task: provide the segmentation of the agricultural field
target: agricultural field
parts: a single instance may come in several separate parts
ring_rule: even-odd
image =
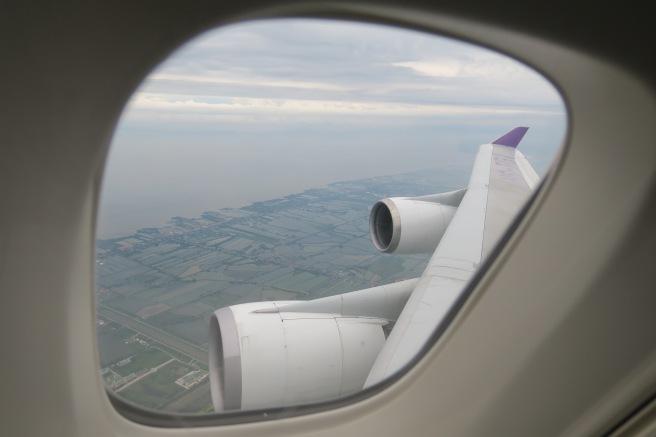
[[[454,179],[453,174],[430,171],[338,183],[269,201],[257,202],[243,208],[209,211],[196,218],[173,217],[167,227],[142,229],[133,235],[109,240],[99,240],[97,247],[97,301],[102,308],[97,327],[101,365],[106,383],[123,397],[146,407],[187,411],[208,409],[209,390],[206,378],[184,388],[175,381],[188,374],[201,375],[206,369],[207,336],[210,317],[217,308],[236,304],[266,300],[312,299],[367,288],[421,275],[429,255],[387,255],[375,251],[369,237],[368,216],[371,206],[381,198],[402,195],[421,195],[461,188],[445,182]],[[103,316],[109,309],[124,318],[120,324]],[[198,353],[182,352],[185,344]],[[144,326],[150,327],[150,337],[141,332]]]

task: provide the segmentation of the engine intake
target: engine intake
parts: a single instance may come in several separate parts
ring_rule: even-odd
[[[371,239],[377,250],[387,253],[398,253],[405,254],[433,252],[436,248],[445,232],[457,208],[457,205],[448,205],[430,200],[440,195],[421,198],[390,198],[381,200],[374,205],[370,214],[369,223]],[[459,203],[462,196],[457,199]]]

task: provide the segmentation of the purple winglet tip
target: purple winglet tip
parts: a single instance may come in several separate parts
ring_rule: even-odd
[[[501,137],[493,141],[492,144],[506,146],[516,148],[524,136],[528,129],[528,127],[516,127]]]

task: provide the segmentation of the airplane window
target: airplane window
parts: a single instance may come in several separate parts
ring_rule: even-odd
[[[96,291],[100,372],[109,392],[128,403],[152,410],[188,414],[267,409],[328,401],[351,395],[383,381],[412,360],[453,305],[473,274],[544,175],[566,131],[565,107],[554,87],[536,72],[505,56],[472,45],[414,31],[369,24],[309,19],[283,19],[241,23],[203,34],[177,51],[146,78],[128,103],[116,131],[104,175],[97,230]]]

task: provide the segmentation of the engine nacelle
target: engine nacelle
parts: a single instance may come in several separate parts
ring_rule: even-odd
[[[447,205],[433,201],[428,201],[421,198],[388,198],[378,202],[373,206],[369,220],[370,233],[374,246],[380,251],[387,253],[399,253],[404,254],[433,252],[436,248],[445,232],[456,210],[456,206]]]
[[[372,366],[385,340],[383,328],[387,320],[371,317],[346,317],[339,314],[285,312],[284,305],[291,302],[259,302],[223,308],[215,312],[210,322],[209,343],[210,380],[213,404],[216,411],[278,407],[335,399],[361,390]]]

